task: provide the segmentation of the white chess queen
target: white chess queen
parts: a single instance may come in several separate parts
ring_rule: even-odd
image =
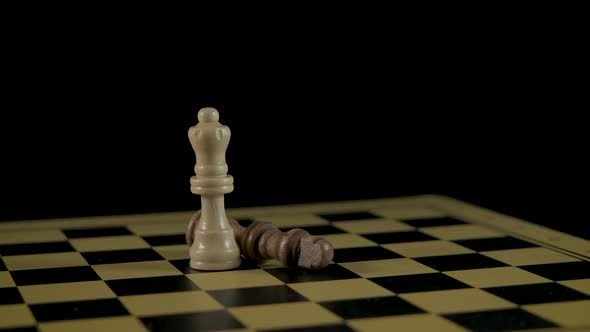
[[[226,270],[235,268],[240,265],[240,251],[235,241],[233,230],[229,223],[225,212],[224,195],[233,191],[233,177],[227,174],[228,170],[225,157],[231,134],[230,128],[219,123],[219,113],[214,108],[203,108],[198,113],[198,124],[190,128],[188,132],[189,139],[196,155],[195,176],[190,178],[191,192],[201,196],[201,213],[198,223],[189,228],[187,236],[193,240],[190,250],[190,267],[199,270]]]

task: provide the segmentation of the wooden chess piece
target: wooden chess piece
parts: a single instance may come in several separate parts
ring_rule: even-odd
[[[225,157],[231,134],[230,129],[219,123],[219,113],[214,108],[203,108],[198,113],[198,124],[189,129],[188,136],[196,156],[195,176],[190,178],[191,192],[201,196],[201,215],[197,225],[192,225],[187,232],[193,240],[190,249],[190,267],[199,270],[224,270],[236,268],[240,265],[240,252],[234,238],[234,232],[227,219],[224,204],[224,194],[233,192],[233,177],[227,174],[228,168]]]
[[[234,231],[236,243],[240,245],[242,255],[247,259],[257,261],[261,261],[274,259],[289,267],[296,267],[310,269],[317,269],[325,267],[331,263],[334,255],[334,250],[331,244],[326,240],[320,237],[311,235],[310,233],[302,229],[297,228],[284,232],[280,231],[276,226],[270,223],[262,222],[255,222],[246,227],[241,226],[236,220],[230,219],[229,222]],[[201,217],[201,211],[197,211],[192,217],[189,226],[189,230],[196,225]],[[192,244],[194,239],[190,236],[193,232],[187,232],[187,243]]]

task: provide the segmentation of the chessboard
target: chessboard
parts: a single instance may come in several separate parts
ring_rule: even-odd
[[[195,211],[11,222],[0,223],[0,331],[209,331],[438,331],[575,330],[590,329],[590,243],[586,240],[444,196],[425,195],[371,200],[228,209],[227,214],[244,225],[257,221],[270,222],[284,230],[302,228],[331,242],[335,249],[333,263],[322,269],[312,270],[289,269],[274,261],[255,263],[244,260],[239,268],[227,271],[206,272],[192,270],[189,265],[189,250],[185,237],[187,222]]]

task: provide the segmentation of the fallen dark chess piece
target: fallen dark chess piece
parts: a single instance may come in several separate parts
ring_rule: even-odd
[[[241,226],[236,220],[228,219],[229,223],[233,229],[236,241],[241,250],[241,254],[247,259],[255,261],[261,261],[274,259],[289,267],[296,267],[310,269],[317,269],[325,267],[331,263],[334,255],[334,250],[330,242],[320,237],[312,235],[308,232],[302,229],[297,228],[284,232],[280,231],[276,226],[270,223],[262,222],[255,222],[246,227]],[[199,210],[191,217],[186,234],[187,244],[192,245],[194,238],[194,228],[198,223],[201,213]]]

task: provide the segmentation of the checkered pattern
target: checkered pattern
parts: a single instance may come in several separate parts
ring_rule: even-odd
[[[195,271],[190,269],[184,234],[186,224],[174,223],[124,224],[99,228],[90,225],[33,231],[6,233],[0,237],[0,330],[23,331],[178,331],[230,330],[293,331],[420,331],[507,330],[557,328],[590,328],[590,263],[578,255],[570,255],[489,227],[450,216],[441,211],[424,207],[417,214],[399,212],[393,217],[383,209],[348,210],[314,213],[283,214],[275,208],[274,213],[240,220],[244,224],[254,221],[271,221],[283,229],[299,227],[329,240],[335,247],[334,263],[321,270],[289,270],[272,261],[258,266],[245,260],[238,269],[218,272]]]

